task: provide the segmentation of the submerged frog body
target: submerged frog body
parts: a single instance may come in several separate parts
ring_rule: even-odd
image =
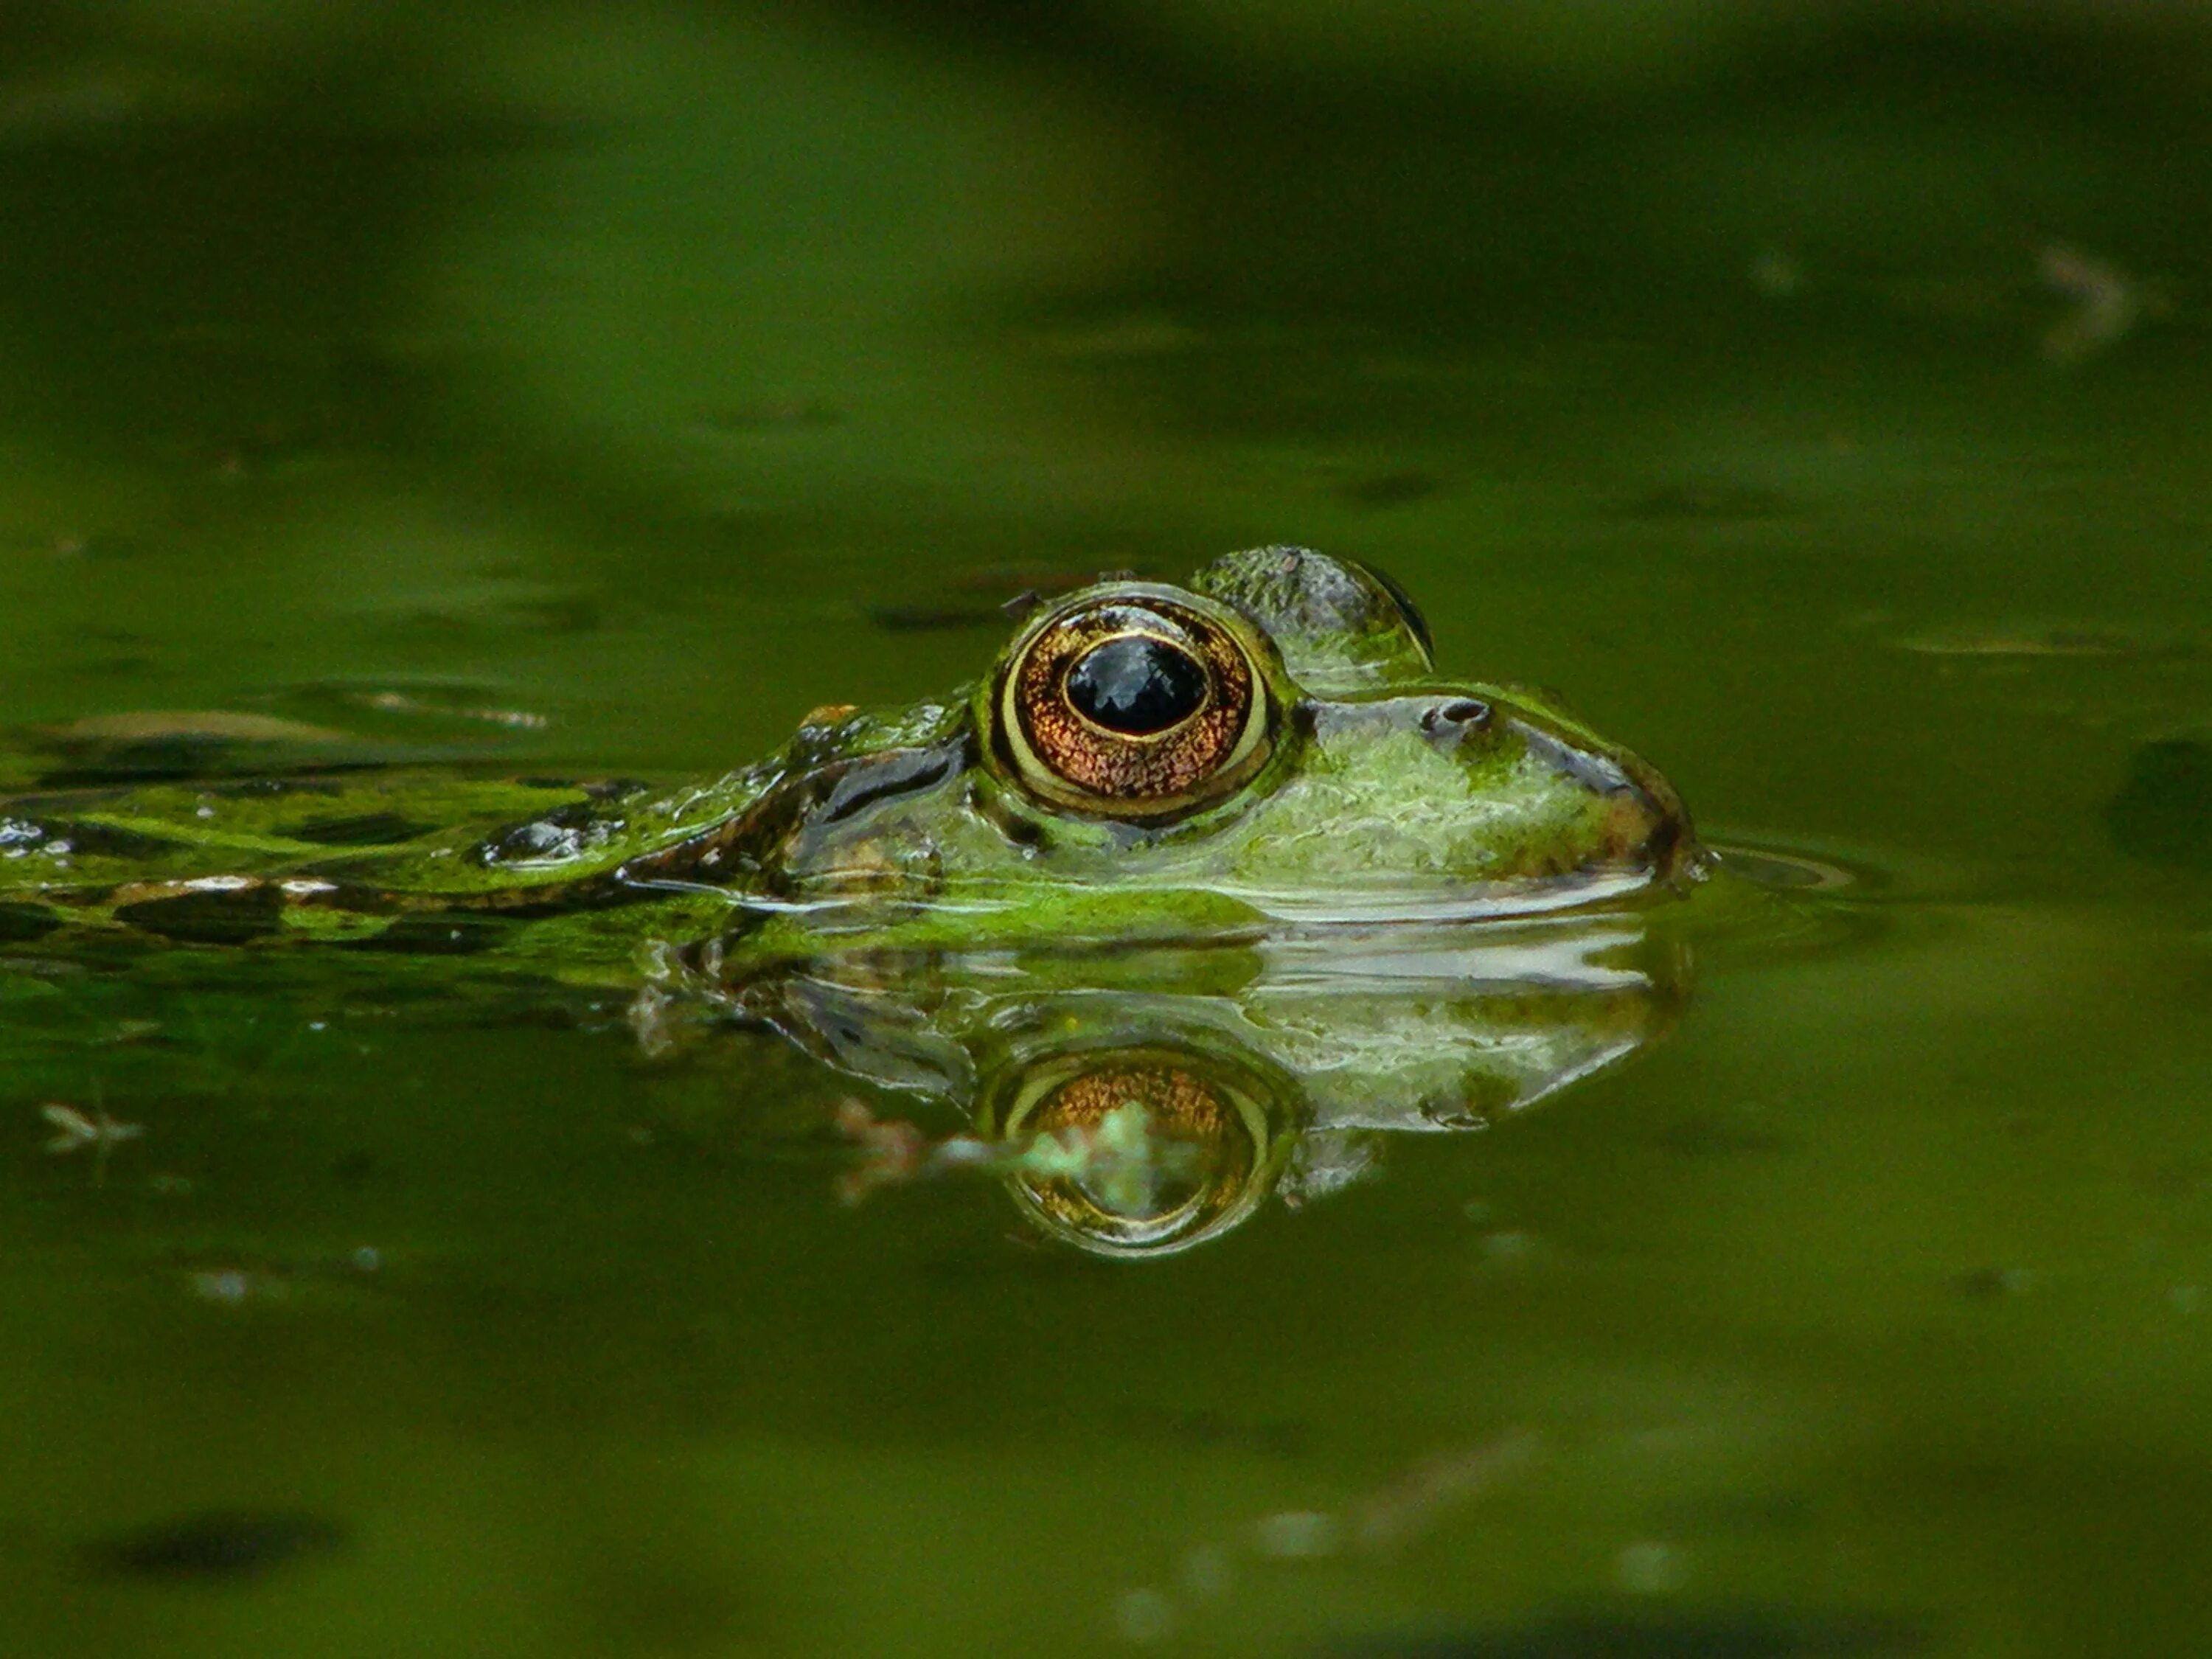
[[[1438,679],[1424,623],[1394,585],[1358,564],[1296,548],[1266,548],[1224,556],[1184,586],[1105,580],[1033,611],[985,678],[963,694],[890,714],[823,712],[765,763],[687,788],[493,781],[449,772],[346,773],[33,793],[0,803],[0,940],[39,940],[39,948],[136,936],[230,945],[313,939],[369,949],[486,953],[573,979],[634,978],[641,946],[690,944],[724,976],[838,950],[1213,939],[1324,923],[1499,918],[1678,893],[1702,875],[1705,861],[1675,793],[1652,769],[1528,691]]]

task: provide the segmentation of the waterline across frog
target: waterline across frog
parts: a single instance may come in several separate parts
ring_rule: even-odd
[[[1706,866],[1682,806],[1656,772],[1528,692],[1437,680],[1424,623],[1393,584],[1354,562],[1279,546],[1226,556],[1185,586],[1106,580],[1035,610],[985,678],[963,695],[889,714],[824,714],[767,762],[690,788],[491,781],[453,772],[337,773],[41,791],[0,801],[0,938],[40,950],[150,935],[190,945],[320,940],[358,949],[489,955],[520,968],[609,983],[635,977],[641,948],[695,945],[727,976],[835,951],[1213,939],[1340,922],[1497,919],[1663,896],[1692,885]]]

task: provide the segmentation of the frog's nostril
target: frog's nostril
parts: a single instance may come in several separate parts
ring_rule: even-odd
[[[1479,699],[1459,698],[1434,706],[1423,715],[1421,723],[1424,730],[1432,735],[1447,726],[1456,726],[1480,731],[1487,730],[1492,718],[1492,709],[1488,703]]]

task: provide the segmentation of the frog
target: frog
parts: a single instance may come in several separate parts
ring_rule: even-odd
[[[486,776],[467,768],[292,769],[275,775],[35,785],[0,798],[0,949],[290,948],[460,957],[578,983],[633,986],[669,975],[672,953],[712,982],[743,982],[826,954],[1048,946],[1091,951],[1415,922],[1476,925],[1667,901],[1696,889],[1712,865],[1677,793],[1656,769],[1534,689],[1439,676],[1427,622],[1401,586],[1363,562],[1277,544],[1220,556],[1180,585],[1118,574],[1025,607],[988,672],[961,690],[891,710],[817,709],[775,755],[719,776],[672,784]]]

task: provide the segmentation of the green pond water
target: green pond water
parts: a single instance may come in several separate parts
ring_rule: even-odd
[[[212,710],[296,724],[195,756],[214,768],[392,757],[570,776],[717,775],[775,746],[817,704],[907,702],[979,672],[1005,637],[1004,599],[1118,568],[1174,579],[1229,548],[1291,540],[1376,561],[1420,600],[1450,672],[1542,684],[1667,771],[1712,840],[1790,889],[1603,959],[1627,979],[1371,951],[1354,988],[1297,955],[1055,968],[988,994],[1079,996],[1085,1048],[1279,1094],[1248,1213],[1158,1260],[1086,1254],[991,1168],[897,1169],[895,1120],[941,1144],[1020,1079],[971,1079],[702,1019],[669,1041],[629,996],[472,980],[460,959],[161,950],[91,960],[0,944],[0,1656],[735,1655],[2132,1656],[2197,1651],[2212,1607],[2212,360],[2203,325],[2202,42],[1831,41],[1827,55],[1465,69],[1260,52],[1225,8],[1085,9],[1097,33],[929,27],[930,8],[857,8],[805,24],[710,7],[519,15],[270,6],[0,25],[0,700],[13,785],[47,770],[173,763],[88,717]],[[1589,1071],[1524,1114],[1469,1083],[1481,1042],[1530,1051],[1522,1082]],[[1249,1023],[1306,1044],[1255,1057],[1214,1018],[1238,996]],[[861,991],[936,1008],[959,968]]]

